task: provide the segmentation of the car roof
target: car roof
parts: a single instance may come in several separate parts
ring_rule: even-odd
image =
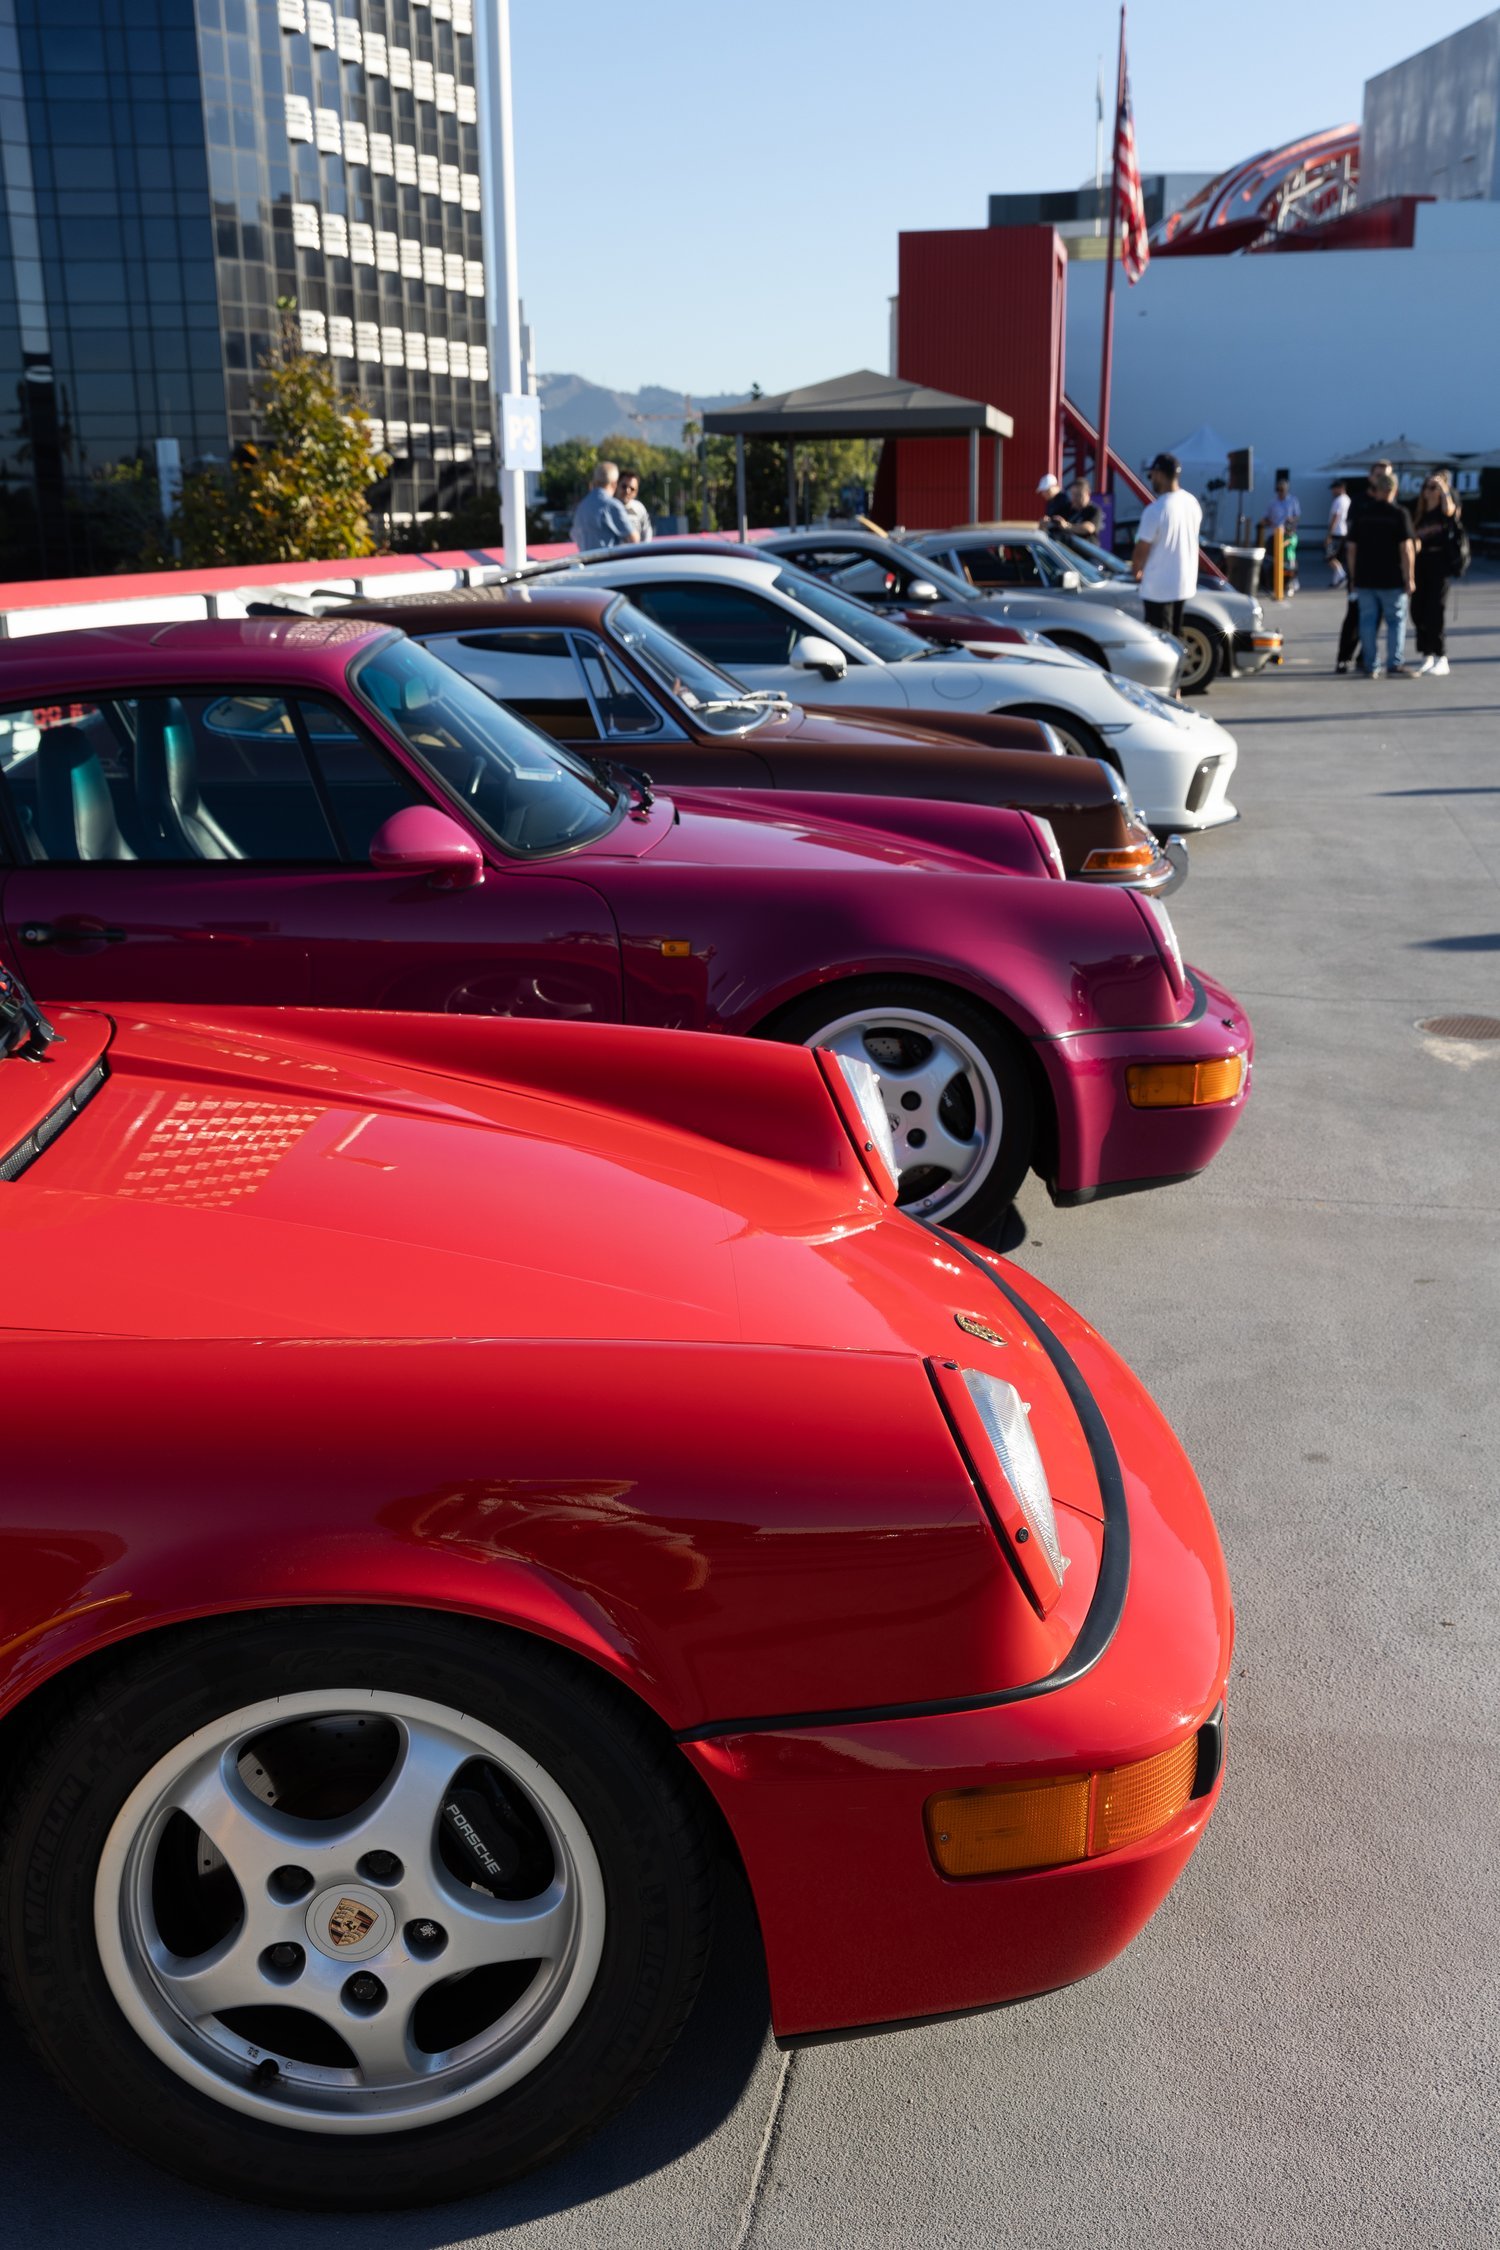
[[[382,627],[358,618],[287,616],[235,620],[218,619],[88,628],[0,640],[0,697],[12,700],[42,683],[49,691],[73,693],[89,685],[140,683],[170,677],[183,679],[266,676],[328,682],[341,679],[355,646],[379,639]]]
[[[581,570],[562,576],[543,575],[504,583],[387,598],[363,597],[342,606],[333,615],[389,625],[409,633],[478,629],[504,613],[505,624],[600,624],[611,607],[622,598],[619,589],[591,583]]]
[[[746,584],[762,588],[773,586],[783,566],[779,556],[762,560],[749,556],[743,558],[721,554],[700,555],[673,549],[670,558],[675,572]],[[618,558],[610,554],[597,563],[588,564],[588,569],[602,571]]]

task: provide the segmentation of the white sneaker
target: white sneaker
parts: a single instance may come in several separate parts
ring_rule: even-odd
[[[1450,671],[1449,662],[1445,655],[1431,660],[1431,668],[1432,676],[1437,677],[1448,676]]]
[[[1417,669],[1418,676],[1429,674],[1434,671],[1437,661],[1433,656],[1429,655],[1424,657]]]

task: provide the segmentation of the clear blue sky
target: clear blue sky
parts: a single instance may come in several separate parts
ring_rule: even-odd
[[[753,0],[512,0],[520,279],[543,370],[572,370],[615,388],[661,383],[703,392],[780,388],[887,361],[887,298],[895,288],[898,231],[985,224],[989,192],[1073,187],[1092,174],[1097,56],[1112,90],[1119,9],[1106,0]],[[1127,19],[1137,138],[1142,170],[1214,170],[1298,134],[1361,116],[1363,80],[1485,13],[1473,0],[1262,0],[1230,8],[1136,0]]]

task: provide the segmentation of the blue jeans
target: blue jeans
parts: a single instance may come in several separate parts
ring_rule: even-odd
[[[1358,592],[1362,670],[1372,672],[1377,662],[1379,622],[1383,618],[1386,626],[1387,668],[1400,667],[1404,661],[1408,614],[1408,596],[1403,588],[1361,588]]]

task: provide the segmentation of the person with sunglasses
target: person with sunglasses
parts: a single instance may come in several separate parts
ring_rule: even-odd
[[[1433,471],[1423,484],[1413,524],[1416,545],[1414,589],[1411,610],[1421,660],[1418,673],[1445,677],[1450,669],[1445,646],[1445,610],[1448,583],[1461,575],[1467,562],[1467,539],[1462,526],[1462,511],[1445,471]]]

